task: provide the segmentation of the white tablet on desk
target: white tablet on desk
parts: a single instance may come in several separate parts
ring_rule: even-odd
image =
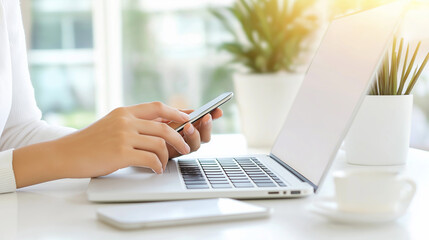
[[[192,200],[131,204],[105,207],[98,209],[97,214],[98,219],[106,223],[122,229],[129,229],[146,228],[164,226],[180,225],[198,223],[215,222],[231,220],[266,217],[270,214],[270,209],[253,205],[232,199],[222,198],[214,199]]]

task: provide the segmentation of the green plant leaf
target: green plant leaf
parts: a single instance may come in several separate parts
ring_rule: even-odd
[[[397,61],[396,56],[397,58],[396,52],[393,52],[392,57],[393,58],[392,61],[391,82],[391,86],[390,90],[389,95],[396,95],[397,89]]]
[[[411,60],[409,64],[406,72],[404,76],[405,82],[406,80],[406,78],[407,80],[409,75],[411,71],[411,70],[414,65],[415,60],[419,49],[421,44],[421,42],[418,43]]]
[[[401,75],[399,77],[399,68],[401,61],[404,41],[402,38],[399,47],[398,52],[396,52],[397,42],[395,37],[392,46],[392,54],[389,58],[389,52],[385,56],[382,65],[375,76],[375,82],[370,90],[369,94],[376,95],[409,95],[414,87],[419,78],[426,66],[429,60],[429,52],[426,56],[421,65],[416,67],[410,81],[408,83],[408,78],[411,71],[414,67],[416,59],[421,43],[421,42],[418,43],[411,59],[408,63],[408,58],[409,54],[410,44],[407,44],[407,48],[405,56],[405,60],[403,64],[402,71]],[[403,93],[404,86],[407,86],[405,92]],[[398,85],[398,80],[400,80],[399,83],[399,88]]]
[[[384,65],[384,77],[383,81],[384,81],[383,91],[383,95],[388,95],[389,83],[389,59],[388,55],[386,55]]]
[[[305,51],[306,47],[302,46],[305,39],[318,27],[317,22],[317,18],[311,16],[306,10],[314,6],[315,0],[236,0],[232,7],[227,9],[228,16],[220,12],[212,12],[217,19],[222,22],[222,25],[229,33],[234,34],[235,45],[224,45],[220,49],[229,52],[234,60],[241,63],[253,72],[274,72],[282,70],[293,71],[295,62],[301,51]],[[238,26],[232,23],[233,19],[237,21],[239,29],[234,29]],[[242,36],[246,39],[237,39]]]
[[[429,59],[429,53],[428,53],[425,58],[416,75],[416,72],[411,80],[409,85],[405,93],[405,95],[409,95],[414,87],[414,86],[424,69]]]
[[[396,60],[397,58],[397,69],[399,69],[399,67],[402,55],[403,50],[403,46],[404,40],[405,39],[401,38],[400,44],[397,57]]]
[[[402,92],[405,85],[407,79],[405,78],[407,62],[408,61],[409,49],[410,45],[408,44],[407,43],[407,48],[405,58],[403,65],[402,73],[401,76],[400,85],[397,92],[397,95],[402,95]]]

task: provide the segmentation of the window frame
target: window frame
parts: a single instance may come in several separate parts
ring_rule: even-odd
[[[93,16],[94,57],[95,100],[97,117],[101,117],[115,108],[123,105],[122,67],[122,0],[93,0],[92,10]]]

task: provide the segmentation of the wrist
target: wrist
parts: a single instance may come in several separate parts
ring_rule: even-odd
[[[60,150],[58,141],[52,141],[31,145],[14,150],[13,157],[13,166],[17,188],[23,187],[35,184],[54,180],[67,177],[64,173],[63,155]]]

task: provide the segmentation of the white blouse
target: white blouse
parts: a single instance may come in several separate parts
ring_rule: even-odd
[[[41,113],[36,104],[33,88],[31,84],[28,67],[24,32],[21,15],[19,0],[0,0],[0,193],[11,192],[16,190],[16,186],[12,163],[13,157],[13,149],[36,143],[51,140],[68,134],[75,130],[68,128],[50,126],[41,120]]]

